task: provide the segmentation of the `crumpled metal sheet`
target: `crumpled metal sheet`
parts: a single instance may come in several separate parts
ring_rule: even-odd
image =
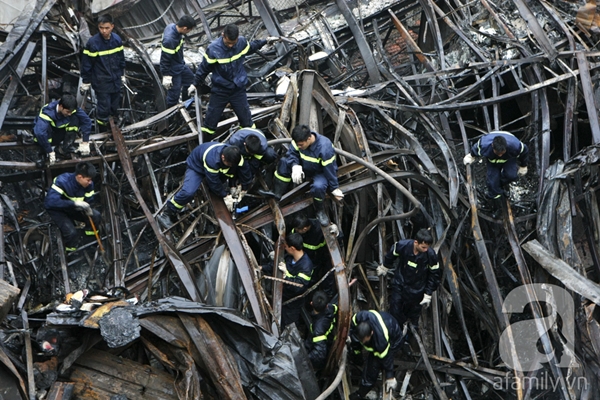
[[[280,339],[250,322],[234,310],[207,306],[178,297],[169,297],[137,307],[136,314],[139,318],[159,313],[177,312],[201,315],[230,350],[237,364],[244,389],[260,400],[292,400],[313,399],[318,396],[318,384],[312,370],[309,366],[301,338],[295,328],[286,330]]]
[[[113,309],[107,314],[101,318],[99,322],[101,335],[104,339],[110,348],[115,348],[127,345],[140,337],[140,327],[139,320],[135,317],[130,309],[120,307]]]

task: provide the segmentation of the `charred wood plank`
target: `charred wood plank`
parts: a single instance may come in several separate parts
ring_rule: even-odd
[[[16,70],[14,70],[13,78],[5,91],[0,107],[0,128],[2,126],[12,99],[17,89],[18,84],[21,83],[20,77],[21,78],[31,58],[36,47],[36,43],[32,42],[29,42],[26,47],[17,66]]]
[[[595,99],[594,88],[590,73],[590,65],[585,55],[581,52],[577,52],[576,57],[579,68],[579,74],[581,82],[581,85],[585,101],[593,142],[595,144],[600,143],[600,125],[598,119],[598,114],[597,112],[598,106]]]

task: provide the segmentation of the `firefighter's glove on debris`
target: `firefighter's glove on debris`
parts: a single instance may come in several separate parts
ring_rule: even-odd
[[[396,389],[397,385],[397,382],[395,378],[390,378],[392,379],[387,379],[384,384],[384,392],[388,393]]]
[[[236,199],[233,198],[232,195],[228,195],[222,199],[224,200],[224,201],[227,208],[230,212],[233,212],[235,203],[236,203]]]
[[[194,84],[190,85],[187,92],[188,96],[190,96],[190,97],[196,92],[196,88]]]
[[[162,82],[163,87],[167,90],[169,90],[172,86],[173,85],[172,80],[172,76],[164,76]]]
[[[123,85],[126,85],[127,83],[127,79],[125,75],[121,76],[121,81]]]
[[[339,229],[336,224],[331,224],[329,228],[329,233],[333,235],[335,237],[339,236]]]
[[[243,197],[247,194],[247,191],[245,190],[240,190],[238,197],[238,201],[241,201]]]
[[[89,156],[90,154],[90,146],[89,142],[81,142],[78,149],[80,154],[83,156]]]
[[[282,261],[278,264],[278,268],[284,275],[288,272],[287,271],[286,263]]]
[[[56,157],[55,152],[52,152],[48,153],[48,161],[50,165],[54,164],[56,161]]]
[[[301,165],[294,165],[292,168],[292,181],[296,184],[301,184],[304,178],[304,173]]]
[[[525,165],[524,167],[519,167],[517,172],[518,176],[522,176],[521,177],[526,175],[528,171],[528,169]]]
[[[238,201],[242,199],[240,197],[242,192],[241,185],[236,185],[238,186],[231,186],[230,189],[230,193],[232,197],[237,198],[238,198]]]
[[[464,166],[465,165],[469,165],[475,161],[475,157],[473,157],[469,152],[463,159]]]
[[[267,37],[266,42],[267,40],[267,44],[272,44],[276,42],[280,41],[280,37],[270,36],[271,37]]]
[[[344,197],[344,196],[343,192],[338,188],[334,190],[330,193],[337,199],[335,200],[342,201]]]
[[[90,88],[91,87],[91,83],[82,83],[79,89],[79,90],[82,95],[86,93]]]
[[[75,207],[80,211],[84,213],[84,214],[88,216],[92,216],[93,215],[93,211],[91,207],[87,202],[83,201],[74,201]]]
[[[388,275],[387,274],[391,270],[383,265],[379,265],[377,268],[377,275],[382,276]]]
[[[431,302],[431,300],[432,296],[425,293],[422,300],[419,304],[425,307],[427,307]]]

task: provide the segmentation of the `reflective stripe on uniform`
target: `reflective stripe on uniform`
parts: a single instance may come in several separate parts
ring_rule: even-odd
[[[415,262],[409,261],[407,261],[407,265],[411,267],[415,268],[419,265]]]
[[[429,266],[429,269],[434,270],[440,269],[439,268],[439,263],[437,263],[434,265]]]
[[[205,127],[203,127],[202,126],[201,131],[205,132],[209,134],[214,134],[215,132],[216,131]]]
[[[387,354],[390,348],[389,339],[389,335],[388,330],[380,314],[373,310],[369,310],[372,314],[376,316],[381,326],[384,337],[387,343],[388,343],[384,351],[381,353],[374,351],[374,349],[367,346],[364,343],[363,346],[367,351],[372,352],[376,356],[380,358],[384,358]],[[353,317],[353,323],[357,326],[356,319],[356,313]]]
[[[206,157],[209,152],[210,151],[214,148],[220,146],[224,146],[224,144],[220,143],[212,145],[204,152],[203,158],[203,161],[205,169],[209,172],[216,174],[221,173],[229,177],[233,177],[233,174],[230,174],[229,171],[230,167],[228,167],[224,169],[218,169],[218,170],[210,168],[206,162]],[[243,156],[240,161],[239,166],[243,165]]]
[[[297,145],[295,141],[292,141],[292,145],[296,151],[298,151],[300,155],[301,159],[306,160],[304,161],[320,164],[323,166],[327,166],[335,161],[336,157],[335,155],[329,159],[327,160],[322,160],[321,158],[317,158],[309,156],[301,152]]]
[[[90,57],[96,57],[110,55],[124,50],[123,46],[120,46],[113,49],[100,51],[96,52],[90,52],[89,50],[85,49],[84,48],[83,54],[84,54]]]
[[[56,126],[55,121],[49,116],[43,113],[43,110],[47,105],[40,110],[39,117],[49,122],[53,127],[60,128],[64,128],[68,126],[69,124],[69,122],[59,126]]]
[[[176,208],[181,209],[185,206],[179,204],[176,202],[175,201],[173,196],[170,200],[170,203],[176,207]]]
[[[291,177],[285,177],[281,175],[276,171],[275,170],[274,176],[281,181],[287,183],[291,182]]]
[[[162,44],[162,37],[161,40],[161,50],[166,53],[169,54],[175,54],[179,51],[182,46],[184,42],[184,38],[182,37],[178,46],[174,49],[170,49],[166,47]],[[163,37],[164,39],[164,35],[163,33]]]
[[[204,57],[208,64],[214,64],[216,63],[221,64],[225,64],[233,62],[239,59],[248,53],[250,49],[250,46],[248,42],[246,46],[246,47],[239,53],[230,58],[216,59],[210,58],[206,53]]]
[[[83,197],[72,197],[67,194],[64,190],[55,184],[57,177],[56,177],[53,182],[51,188],[58,192],[60,194],[73,201],[84,201],[86,197],[89,198],[95,195],[95,191],[85,193]]]
[[[303,273],[299,273],[299,274],[295,276],[291,274],[286,270],[285,276],[289,278],[293,278],[298,277],[304,280],[309,281],[311,280],[311,277]]]
[[[319,245],[312,245],[305,243],[303,243],[303,246],[308,249],[310,250],[314,250],[315,251],[325,246],[326,245],[326,241],[322,241],[324,242],[317,244]]]
[[[491,163],[498,164],[505,163],[509,160],[505,159],[489,159],[487,160]]]

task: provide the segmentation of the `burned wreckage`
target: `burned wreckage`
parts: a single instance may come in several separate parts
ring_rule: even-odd
[[[0,200],[0,399],[151,399],[155,398],[346,399],[359,387],[365,363],[349,354],[347,342],[353,316],[361,310],[388,310],[391,279],[377,272],[392,245],[428,227],[444,276],[416,325],[404,324],[405,341],[393,359],[397,386],[388,392],[382,378],[366,398],[513,399],[596,399],[600,374],[600,288],[600,257],[598,71],[598,21],[595,2],[454,1],[216,2],[172,0],[102,2],[41,0],[2,5],[7,15],[0,37],[0,155]],[[268,275],[261,267],[283,261],[291,217],[300,213],[314,214],[309,181],[296,185],[279,200],[259,194],[272,189],[276,162],[255,174],[251,189],[232,211],[204,184],[171,227],[160,226],[156,218],[182,183],[188,154],[202,142],[225,142],[239,127],[237,116],[226,108],[213,135],[201,132],[210,94],[202,93],[168,108],[159,65],[163,29],[187,14],[199,24],[185,38],[186,63],[197,69],[208,44],[234,23],[247,38],[281,38],[246,57],[247,93],[253,120],[281,158],[286,154],[294,127],[304,123],[333,142],[342,201],[328,194],[324,209],[340,235],[323,226],[326,255],[320,277],[296,300],[305,304],[300,321],[282,329],[283,294],[290,283],[277,267]],[[96,17],[110,13],[124,45],[126,78],[118,114],[107,126],[93,125],[90,156],[71,154],[50,165],[33,139],[33,122],[43,106],[69,92],[93,119],[98,113],[95,92],[79,93],[82,47],[96,31]],[[66,253],[62,235],[42,204],[56,176],[71,171],[84,159],[99,171],[93,182],[102,221],[74,252]],[[479,159],[466,166],[461,162],[478,140],[495,131],[508,131],[529,148],[528,174],[505,186],[506,194],[495,200],[486,196],[486,164]],[[315,372],[303,343],[310,333],[310,297],[327,282],[337,308],[333,336],[325,366]]]

